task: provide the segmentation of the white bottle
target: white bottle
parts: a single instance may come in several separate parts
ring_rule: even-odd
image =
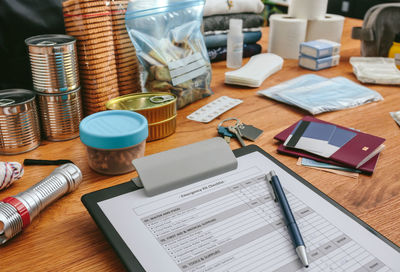
[[[242,24],[242,20],[240,19],[230,19],[229,22],[229,32],[227,36],[227,67],[230,68],[239,68],[242,66],[243,50],[243,41]]]

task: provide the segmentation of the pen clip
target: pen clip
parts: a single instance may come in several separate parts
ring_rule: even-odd
[[[277,199],[276,194],[271,182],[272,182],[272,174],[271,172],[265,175],[265,177],[267,182],[267,186],[269,187],[270,194],[272,198],[275,201],[273,202],[277,202]]]

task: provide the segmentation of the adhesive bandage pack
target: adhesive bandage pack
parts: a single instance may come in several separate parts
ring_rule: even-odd
[[[339,55],[325,57],[323,58],[314,58],[303,55],[302,54],[299,58],[299,66],[315,71],[339,65],[340,57]]]
[[[300,54],[315,58],[323,58],[325,57],[339,55],[340,51],[340,48],[341,44],[331,41],[323,39],[319,39],[319,40],[310,41],[301,43],[300,46]]]

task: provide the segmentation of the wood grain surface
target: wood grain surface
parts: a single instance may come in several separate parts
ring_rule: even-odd
[[[259,88],[246,88],[224,85],[224,74],[227,70],[225,61],[213,64],[212,90],[215,94],[179,110],[176,133],[164,139],[147,143],[146,148],[147,155],[217,136],[217,124],[222,120],[229,117],[237,117],[245,123],[253,125],[265,131],[255,143],[265,150],[378,231],[400,246],[400,137],[400,129],[390,116],[389,112],[400,110],[400,88],[395,86],[373,85],[364,85],[382,94],[384,101],[369,104],[346,110],[320,114],[318,118],[344,126],[358,129],[364,132],[386,138],[386,147],[380,157],[373,176],[360,175],[358,179],[349,178],[296,165],[297,158],[277,154],[273,136],[307,114],[302,110],[256,95],[258,91],[306,73],[312,73],[327,77],[343,76],[357,82],[349,62],[350,56],[360,56],[360,42],[350,38],[352,26],[361,26],[362,20],[346,19],[342,42],[340,66],[315,72],[300,68],[295,60],[285,60],[282,70],[268,78]],[[41,159],[69,159],[76,163],[83,173],[83,182],[77,190],[63,197],[41,212],[28,228],[0,248],[0,271],[123,271],[124,267],[80,201],[81,195],[131,180],[137,173],[132,173],[119,176],[106,176],[95,173],[88,166],[85,146],[78,139],[62,142],[43,142],[39,148],[24,154],[13,156],[1,156],[1,161],[15,161],[22,162],[24,158]],[[244,100],[243,103],[207,124],[187,120],[186,116],[208,103],[223,95]],[[13,195],[25,190],[45,177],[56,167],[53,166],[26,166],[24,177],[13,184],[9,189],[0,191],[0,199]],[[265,27],[261,44],[266,52],[269,29]],[[240,145],[233,139],[230,144],[232,149],[236,149]]]

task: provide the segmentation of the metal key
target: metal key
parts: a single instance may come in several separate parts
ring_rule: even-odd
[[[223,120],[218,124],[217,128],[219,135],[221,135],[228,144],[229,144],[232,137],[235,137],[235,134],[233,134],[229,131],[229,127],[225,127],[221,125],[225,122],[228,122],[235,121],[235,127],[239,125],[240,124],[240,120],[236,118],[232,117],[234,118],[228,118]]]
[[[231,133],[235,134],[236,137],[240,143],[242,147],[245,147],[246,145],[244,142],[240,132],[240,130],[238,130],[238,125],[234,125],[236,126],[229,126],[228,129]]]
[[[230,132],[227,127],[219,126],[218,129],[218,134],[223,137],[225,141],[229,144],[232,137],[236,136]]]

